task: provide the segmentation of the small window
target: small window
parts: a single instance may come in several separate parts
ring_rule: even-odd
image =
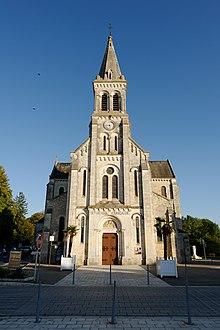
[[[85,242],[84,241],[84,235],[85,221],[85,216],[82,216],[81,221],[81,243]]]
[[[136,169],[134,172],[134,184],[135,196],[138,196],[138,173]]]
[[[83,196],[87,195],[86,194],[86,170],[84,170],[83,173]]]
[[[112,178],[112,198],[116,198],[117,200],[118,196],[118,178],[115,174]]]
[[[115,136],[114,141],[114,148],[116,152],[118,149],[118,141],[117,136]]]
[[[108,98],[107,94],[103,94],[102,97],[102,111],[107,111],[108,109],[107,108]]]
[[[139,218],[137,215],[136,220],[136,243],[140,243],[140,233],[139,222]]]
[[[108,174],[113,174],[114,173],[114,169],[112,167],[108,167],[106,171]]]
[[[161,195],[165,197],[167,197],[166,187],[164,186],[162,186],[161,189]]]
[[[103,176],[102,189],[102,198],[108,198],[108,176],[104,175],[106,176]]]
[[[59,195],[63,194],[64,192],[64,187],[60,187],[59,190]]]
[[[107,145],[107,138],[105,135],[103,138],[103,150],[106,151]]]

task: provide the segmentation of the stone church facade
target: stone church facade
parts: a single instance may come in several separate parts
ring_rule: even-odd
[[[175,257],[181,262],[182,251],[180,202],[179,189],[174,172],[168,160],[154,161],[149,160],[149,153],[136,143],[131,137],[129,117],[126,110],[126,104],[127,82],[121,72],[114,46],[112,36],[109,36],[106,49],[100,71],[93,83],[94,97],[94,111],[91,118],[88,139],[70,154],[72,160],[67,163],[61,163],[56,160],[47,186],[42,255],[42,261],[47,263],[49,256],[52,252],[52,259],[56,260],[55,250],[50,251],[49,236],[54,235],[53,245],[57,247],[61,255],[65,244],[63,230],[70,225],[77,225],[78,232],[73,241],[77,265],[128,264],[139,264],[154,263],[157,256],[163,258]],[[168,236],[165,236],[165,224],[168,228]]]

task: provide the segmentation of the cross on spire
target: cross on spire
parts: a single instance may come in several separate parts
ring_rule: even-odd
[[[109,36],[113,35],[112,34],[112,24],[110,22],[108,25],[109,32]]]

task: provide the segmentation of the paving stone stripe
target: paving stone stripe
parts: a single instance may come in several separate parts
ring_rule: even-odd
[[[111,266],[111,279],[112,285],[115,280],[118,287],[122,286],[125,287],[144,287],[148,284],[147,271],[139,266]],[[74,285],[79,286],[104,286],[109,285],[110,281],[110,266],[82,266],[76,270],[75,275],[74,281]],[[149,274],[149,286],[154,287],[166,287],[171,286],[159,278],[150,273]],[[57,286],[67,286],[72,285],[73,281],[73,274],[71,273],[55,284]]]
[[[210,329],[215,330],[220,329],[220,318],[194,318],[192,321],[192,325],[187,324],[188,319],[180,317],[157,317],[151,318],[141,317],[119,317],[115,319],[116,324],[111,324],[111,318],[107,317],[58,317],[48,318],[42,317],[39,319],[39,323],[36,323],[36,318],[30,317],[27,318],[23,317],[14,317],[6,318],[2,320],[0,318],[0,329],[3,330],[7,329],[22,330],[35,330],[64,329],[115,329],[119,330],[136,329],[142,330],[147,329],[186,329],[199,330]]]

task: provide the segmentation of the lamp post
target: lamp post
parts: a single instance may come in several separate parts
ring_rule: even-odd
[[[205,247],[206,249],[206,244],[204,239],[200,238],[200,243],[201,243],[203,247],[204,258],[206,261],[206,252]]]
[[[188,273],[187,266],[186,249],[186,241],[188,241],[188,238],[186,237],[183,238],[184,246],[184,250],[185,266],[185,283],[186,299],[187,310],[188,320],[188,324],[191,325],[192,325],[190,309],[189,295],[188,290]]]

